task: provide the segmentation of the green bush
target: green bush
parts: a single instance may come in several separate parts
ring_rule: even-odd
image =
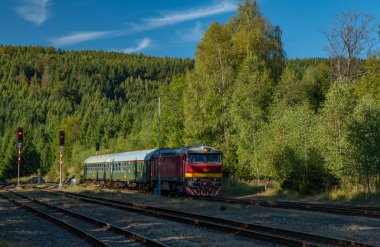
[[[295,191],[301,194],[309,195],[327,191],[334,187],[339,185],[339,180],[327,170],[324,165],[324,160],[321,154],[315,149],[308,149],[307,158],[303,159],[297,156],[296,152],[288,146],[283,149],[283,151],[275,156],[274,163],[277,173],[277,179],[279,180],[282,189]]]

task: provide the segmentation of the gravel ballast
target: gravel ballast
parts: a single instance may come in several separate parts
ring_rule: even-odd
[[[66,230],[27,211],[0,197],[0,246],[32,247],[37,246],[74,246],[85,247],[90,246],[86,241],[79,238]]]
[[[200,214],[240,221],[248,223],[265,225],[314,234],[321,235],[367,243],[374,245],[380,246],[380,219],[352,216],[338,215],[315,212],[284,209],[253,206],[248,206],[224,203],[195,200],[188,198],[182,198],[158,197],[148,194],[109,191],[105,190],[104,192],[98,193],[82,191],[83,193],[95,196],[101,196],[113,199],[146,204]]]
[[[38,193],[24,193],[29,196],[66,208],[79,213],[99,219],[106,222],[138,233],[161,242],[170,246],[274,246],[265,242],[256,241],[250,238],[240,237],[233,234],[223,233],[197,226],[194,226],[177,222],[144,215],[104,206],[75,200],[62,196],[58,196],[50,194]]]

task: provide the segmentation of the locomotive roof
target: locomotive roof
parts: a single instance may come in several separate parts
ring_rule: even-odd
[[[171,156],[182,155],[185,153],[200,153],[204,154],[204,148],[207,148],[208,152],[206,153],[223,153],[219,150],[208,146],[191,146],[187,147],[171,148],[167,148],[157,149],[153,151],[155,152],[150,153],[148,158],[152,157],[165,156]]]
[[[186,147],[185,150],[189,153],[204,153],[204,148],[208,149],[208,152],[206,153],[221,153],[223,152],[215,148],[208,146],[192,146],[190,147]]]
[[[208,153],[223,153],[219,150],[208,146],[189,146],[191,147],[168,148],[133,151],[120,153],[92,156],[88,158],[83,162],[86,164],[94,164],[101,163],[118,162],[140,160],[147,160],[152,157],[165,156],[172,156],[181,155],[185,153],[204,153],[204,148],[208,149]]]

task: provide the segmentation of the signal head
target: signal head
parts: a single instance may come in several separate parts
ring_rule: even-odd
[[[18,127],[18,133],[17,134],[18,138],[18,142],[22,142],[23,140],[23,128],[22,127]]]
[[[62,146],[64,145],[65,133],[64,131],[59,131],[59,145]]]

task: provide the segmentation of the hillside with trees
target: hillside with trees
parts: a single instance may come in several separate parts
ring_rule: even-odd
[[[23,174],[38,173],[56,175],[58,160],[58,129],[67,131],[64,167],[67,174],[81,174],[84,158],[94,154],[95,143],[100,142],[102,153],[106,153],[157,147],[157,96],[161,95],[161,147],[205,144],[219,148],[224,152],[224,177],[248,180],[276,181],[282,189],[292,190],[304,194],[314,194],[342,187],[357,188],[368,193],[380,191],[380,53],[372,52],[379,43],[378,27],[372,27],[373,21],[354,12],[341,13],[336,26],[325,33],[329,58],[287,59],[281,39],[281,29],[263,16],[255,0],[244,0],[238,7],[237,15],[225,24],[211,23],[197,47],[195,61],[187,59],[158,58],[99,51],[60,51],[53,48],[0,46],[0,177],[13,177],[16,173],[16,127],[25,127],[25,142],[23,152]]]
[[[103,152],[113,152],[131,149],[150,148],[156,127],[154,123],[158,87],[168,83],[172,77],[185,73],[193,68],[194,61],[189,59],[158,58],[99,51],[64,52],[53,48],[0,46],[0,132],[0,177],[14,177],[17,171],[17,154],[16,131],[18,126],[24,127],[24,142],[22,150],[22,175],[34,173],[45,174],[51,172],[54,176],[59,155],[58,146],[58,130],[66,130],[66,140],[64,150],[64,166],[67,174],[80,173],[84,158],[92,153],[96,142],[100,143]],[[124,146],[127,140],[128,146]]]

